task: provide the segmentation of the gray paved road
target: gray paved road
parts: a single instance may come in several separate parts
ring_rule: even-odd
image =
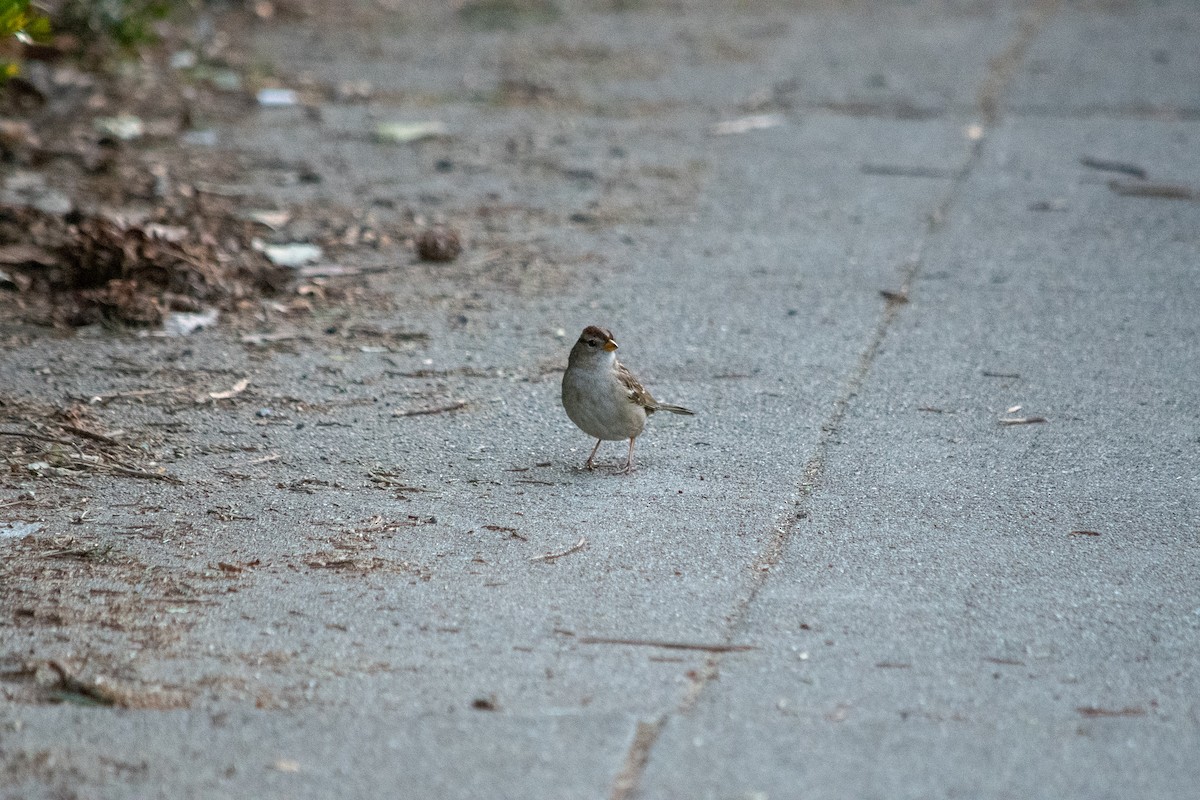
[[[181,610],[148,602],[138,624],[106,628],[104,610],[59,629],[5,620],[6,658],[83,658],[139,685],[182,693],[182,709],[125,711],[16,701],[0,706],[1,797],[1005,798],[1189,797],[1200,777],[1200,201],[1117,193],[1081,156],[1139,164],[1154,182],[1200,188],[1200,6],[1173,3],[928,3],[803,7],[575,12],[509,33],[468,33],[441,12],[357,39],[318,37],[298,62],[288,26],[262,32],[257,47],[285,73],[318,63],[335,80],[358,75],[402,94],[397,106],[330,106],[319,120],[265,113],[222,133],[243,154],[304,151],[326,175],[320,187],[276,190],[341,204],[368,194],[454,216],[483,203],[527,209],[488,230],[533,256],[499,276],[477,255],[458,273],[396,271],[377,280],[396,299],[375,321],[430,333],[427,343],[386,353],[319,346],[262,355],[221,331],[187,341],[190,368],[254,375],[254,400],[229,408],[129,409],[137,420],[167,415],[191,433],[177,444],[181,487],[94,481],[81,493],[59,488],[63,509],[92,496],[97,542],[141,519],[175,534],[119,544],[142,563],[189,576],[201,602]],[[590,444],[560,413],[556,374],[578,329],[595,322],[614,329],[625,358],[661,398],[697,409],[696,418],[653,418],[632,477],[579,471]],[[182,343],[92,340],[38,342],[5,357],[0,376],[49,397],[97,390],[91,361],[130,352],[151,363],[181,358]],[[386,149],[345,132],[404,115],[443,117],[457,132],[444,151]],[[753,112],[779,115],[776,127],[717,137],[709,126]],[[546,85],[552,103],[478,102],[477,95]],[[390,410],[452,399],[471,403],[459,414],[394,418]],[[261,405],[290,408],[289,424],[261,424]],[[44,510],[45,536],[71,529],[63,512]],[[530,560],[583,539],[587,546],[555,560]],[[96,588],[107,578],[81,569],[73,585]],[[212,566],[260,562],[231,579]],[[351,552],[351,569],[319,568]],[[418,491],[380,488],[381,474]]]

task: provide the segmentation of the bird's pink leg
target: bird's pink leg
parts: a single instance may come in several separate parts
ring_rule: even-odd
[[[585,468],[588,470],[592,470],[594,466],[593,460],[603,440],[598,439],[596,444],[585,463]]]
[[[623,468],[619,469],[617,474],[630,474],[633,470],[633,455],[635,438],[631,437],[628,451],[627,460]]]

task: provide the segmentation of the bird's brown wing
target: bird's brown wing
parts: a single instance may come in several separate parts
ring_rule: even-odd
[[[617,377],[627,392],[630,402],[642,407],[650,414],[657,408],[657,402],[654,398],[640,383],[625,366],[617,362],[616,367]]]

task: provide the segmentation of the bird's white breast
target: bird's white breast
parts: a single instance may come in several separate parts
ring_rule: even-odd
[[[646,417],[645,410],[630,401],[627,390],[617,379],[609,364],[570,367],[564,374],[562,385],[562,402],[569,417],[581,430],[598,439],[611,440],[622,440],[636,437],[643,429]]]

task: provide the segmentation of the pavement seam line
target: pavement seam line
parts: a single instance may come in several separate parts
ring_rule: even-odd
[[[665,714],[652,721],[639,721],[636,726],[633,739],[626,756],[624,766],[614,781],[609,800],[630,800],[636,791],[651,751],[667,719]]]
[[[805,465],[793,511],[775,530],[760,556],[752,563],[749,589],[730,611],[725,642],[730,643],[753,603],[769,579],[772,569],[779,564],[799,522],[808,517],[806,505],[823,477],[826,455],[852,402],[867,379],[901,307],[906,303],[931,241],[944,224],[959,193],[981,159],[986,135],[973,137],[963,165],[955,172],[949,188],[928,216],[901,271],[900,303],[892,298],[887,299],[872,336],[826,420],[822,423],[814,454]],[[1058,10],[1061,0],[1042,0],[1019,20],[1017,34],[1007,48],[990,62],[987,76],[978,94],[978,110],[987,128],[1000,120],[1001,97],[1006,93],[1017,68],[1047,19]],[[644,772],[658,739],[670,718],[670,711],[649,722],[639,720],[621,771],[614,780],[610,800],[633,800],[637,795]],[[684,715],[694,708],[705,690],[718,676],[725,653],[713,653],[708,656],[702,669],[697,670],[674,713]]]
[[[1039,0],[1032,8],[1022,14],[1018,22],[1018,32],[1006,48],[989,62],[988,73],[977,95],[979,110],[986,126],[994,126],[1001,117],[1001,104],[1018,66],[1023,62],[1030,46],[1043,27],[1046,20],[1058,11],[1062,0]]]
[[[832,412],[821,425],[815,452],[805,465],[794,505],[797,509],[776,527],[763,552],[752,563],[749,591],[736,602],[728,615],[728,632],[724,638],[726,643],[731,643],[749,608],[769,578],[772,568],[780,562],[797,522],[807,517],[807,512],[803,507],[820,481],[824,468],[824,460],[833,436],[838,432],[841,422],[870,371],[899,308],[897,303],[887,301],[868,345],[860,356],[844,390],[835,401]],[[632,800],[636,794],[653,749],[669,718],[669,713],[659,716],[653,722],[639,721],[621,770],[614,781],[609,800]],[[954,197],[980,155],[977,146],[969,152],[966,164],[956,174],[950,189],[928,217],[914,248],[914,254],[905,262],[901,292],[906,294],[919,269],[922,255],[930,238],[940,225]],[[724,654],[714,653],[707,657],[702,668],[697,669],[674,713],[686,714],[696,705],[704,691],[718,676]]]

